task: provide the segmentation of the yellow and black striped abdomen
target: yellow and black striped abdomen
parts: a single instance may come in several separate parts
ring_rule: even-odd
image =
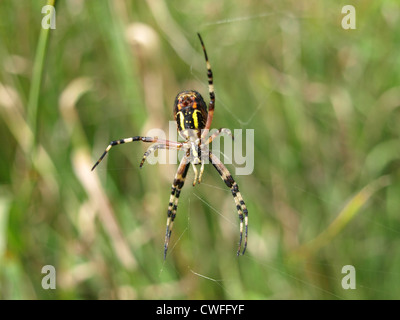
[[[190,91],[184,91],[178,94],[175,100],[174,111],[174,117],[177,124],[178,131],[189,129],[194,130],[200,130],[205,128],[207,117],[207,108],[205,103],[202,97],[198,92],[192,90]]]
[[[204,128],[206,119],[205,119],[200,111],[191,107],[187,107],[176,114],[176,119],[178,130],[181,131],[187,129],[198,129],[200,130]]]

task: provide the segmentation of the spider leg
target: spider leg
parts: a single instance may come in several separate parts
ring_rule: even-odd
[[[187,157],[183,157],[175,175],[175,177],[172,185],[167,214],[167,222],[165,239],[164,246],[164,260],[165,260],[172,231],[177,209],[180,193],[185,181],[190,162]]]
[[[211,143],[215,138],[222,134],[226,134],[232,138],[233,141],[234,139],[234,138],[230,129],[224,128],[220,128],[209,137],[205,143],[206,145]]]
[[[198,178],[198,182],[200,185],[202,178],[202,177],[204,170],[204,161],[202,161],[201,164],[200,173]]]
[[[194,177],[193,184],[191,185],[195,186],[198,179],[198,171],[196,167],[197,166],[192,163],[192,167],[194,172]]]
[[[215,94],[213,82],[213,74],[211,68],[211,67],[203,41],[199,33],[197,34],[200,40],[204,54],[204,55],[206,62],[208,81],[208,86],[210,98],[210,102],[209,103],[207,120],[202,134],[202,138],[204,138],[207,134],[211,126],[212,121],[214,112],[215,100]]]
[[[183,145],[182,143],[178,143],[177,145],[166,144],[156,143],[149,147],[145,153],[144,154],[140,164],[140,168],[142,167],[146,160],[149,155],[153,152],[159,149],[177,149],[177,150],[181,149],[182,145]]]
[[[247,246],[248,228],[248,213],[247,208],[240,192],[237,184],[228,170],[223,164],[215,155],[210,152],[209,157],[213,165],[216,169],[225,183],[231,190],[237,209],[240,221],[240,236],[237,254],[238,256],[240,253],[242,243],[243,231],[243,223],[245,227],[244,244],[242,255],[244,254]]]
[[[129,138],[128,138],[112,141],[110,143],[104,152],[99,159],[92,168],[92,172],[103,159],[107,154],[112,147],[121,144],[128,143],[136,141],[140,141],[148,143],[154,142],[158,142],[169,145],[169,146],[173,146],[177,147],[181,145],[181,143],[165,140],[161,140],[157,138],[159,137],[146,137],[137,136]]]

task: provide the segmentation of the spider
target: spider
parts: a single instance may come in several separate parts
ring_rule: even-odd
[[[165,260],[176,214],[180,193],[185,181],[190,163],[194,171],[194,177],[193,186],[201,183],[205,161],[210,160],[231,192],[235,202],[240,222],[240,234],[237,255],[239,256],[241,250],[243,234],[243,227],[245,228],[244,237],[244,244],[242,254],[244,254],[247,246],[248,224],[248,211],[237,184],[228,170],[220,160],[212,153],[208,150],[208,146],[215,138],[221,134],[228,134],[233,138],[229,129],[221,128],[211,135],[209,133],[214,113],[215,101],[215,96],[212,70],[202,38],[199,33],[197,33],[203,50],[207,69],[208,83],[208,88],[210,99],[208,109],[200,93],[194,90],[181,91],[176,97],[174,105],[174,118],[176,122],[178,132],[185,142],[180,142],[158,139],[158,137],[146,137],[138,136],[112,141],[110,143],[101,156],[91,169],[93,171],[106,155],[113,146],[136,141],[141,141],[147,143],[153,143],[145,153],[140,164],[141,169],[147,157],[153,152],[158,149],[172,149],[186,151],[179,165],[172,184],[167,213],[166,231],[164,245],[164,260]],[[200,165],[200,172],[197,170]]]

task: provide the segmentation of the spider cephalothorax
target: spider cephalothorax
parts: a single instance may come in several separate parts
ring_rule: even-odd
[[[166,140],[162,140],[157,137],[145,137],[137,136],[129,138],[112,141],[108,146],[102,155],[92,168],[93,171],[113,146],[134,141],[140,141],[154,144],[150,146],[143,156],[140,166],[141,168],[148,155],[158,149],[173,149],[186,151],[182,159],[177,170],[171,189],[171,193],[167,213],[167,223],[164,247],[164,260],[167,252],[178,204],[180,193],[185,181],[189,166],[191,163],[195,174],[193,184],[200,183],[204,169],[205,160],[210,160],[213,165],[216,169],[225,183],[230,189],[236,205],[240,222],[240,235],[237,253],[239,255],[241,249],[243,232],[243,227],[245,228],[244,237],[244,247],[242,253],[243,255],[247,246],[248,222],[248,211],[237,184],[225,166],[214,154],[209,151],[208,146],[216,137],[222,133],[231,134],[229,129],[222,128],[218,130],[212,135],[208,135],[213,117],[215,102],[215,97],[212,72],[204,44],[200,35],[198,34],[202,47],[206,61],[210,101],[207,110],[207,106],[199,92],[193,90],[183,91],[178,94],[175,100],[174,109],[174,118],[177,124],[177,128],[180,135],[184,140],[183,142],[177,142]],[[200,164],[200,175],[197,168]]]

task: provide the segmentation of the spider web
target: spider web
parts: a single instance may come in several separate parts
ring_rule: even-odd
[[[251,250],[248,250],[245,255],[236,258],[233,250],[231,257],[233,263],[235,259],[243,260],[241,259],[248,260],[244,263],[256,264],[270,274],[272,272],[280,275],[299,285],[313,289],[325,294],[334,299],[345,299],[345,298],[330,291],[307,280],[285,270],[286,268],[284,263],[271,260],[264,260],[259,258],[251,253]],[[173,242],[166,259],[179,245],[184,236],[191,232],[192,227],[191,222],[191,215],[195,212],[197,207],[191,199],[194,197],[209,208],[214,217],[221,217],[238,235],[238,230],[239,226],[237,218],[234,214],[234,210],[232,210],[232,214],[226,215],[210,203],[207,199],[193,190],[189,195],[186,192],[184,197],[187,198],[188,207],[186,227],[176,236],[178,238]],[[193,261],[194,264],[187,265],[187,269],[196,277],[199,277],[202,281],[206,281],[210,283],[210,286],[215,286],[224,290],[225,294],[229,291],[226,283],[237,282],[240,280],[234,277],[231,278],[217,279],[212,275],[202,273],[201,265],[197,261]],[[341,282],[341,277],[334,277],[320,273],[311,271],[315,276],[333,279],[339,283]],[[209,188],[226,191],[230,193],[230,191],[211,184],[203,184],[201,185],[205,185]],[[159,274],[161,275],[167,262],[165,260]],[[337,265],[334,267],[340,268],[343,266]],[[185,213],[179,218],[184,219],[183,215],[187,215]],[[220,245],[226,245],[226,243],[221,243]]]
[[[286,279],[282,291],[291,286],[305,287],[311,290],[311,297],[319,292],[332,299],[346,299],[346,296],[338,294],[327,289],[321,285],[324,281],[315,282],[307,278],[299,276],[297,270],[288,270],[287,265],[283,262],[274,258],[261,258],[253,254],[251,241],[253,231],[251,221],[251,211],[249,211],[249,247],[245,255],[238,257],[238,264],[255,265],[266,273],[274,273]],[[194,189],[184,192],[183,198],[187,198],[188,207],[186,227],[180,233],[172,244],[169,254],[174,250],[184,237],[192,232],[191,215],[195,214],[198,203],[202,204],[210,209],[214,219],[220,218],[238,235],[239,225],[233,200],[231,198],[233,208],[229,214],[225,214],[205,197]],[[247,106],[249,112],[244,119],[236,115],[225,101],[218,94],[218,84],[216,81],[216,104],[233,118],[241,128],[250,127],[257,114],[267,105],[271,95],[281,84],[279,79],[259,100],[257,105],[252,108]],[[336,261],[332,263],[311,262],[305,261],[306,272],[317,278],[330,280],[340,285],[344,275],[340,273],[341,269],[346,262],[340,263]],[[222,289],[227,295],[232,283],[240,283],[240,278],[225,276],[221,279],[203,269],[201,263],[195,261],[186,266],[192,275],[202,281],[208,282],[210,286]],[[273,13],[263,13],[225,19],[202,25],[206,27],[214,27],[222,25],[241,23],[245,21],[257,21],[276,15],[292,19],[302,19],[306,17],[297,18],[287,12],[277,12]],[[231,192],[222,184],[213,184],[211,179],[204,179],[200,186],[213,189],[217,192]],[[357,270],[361,270],[370,274],[388,275],[400,278],[400,273],[357,267]],[[293,185],[290,187],[309,196],[315,197],[318,201],[333,202],[305,189],[301,186]],[[400,230],[376,222],[371,218],[361,215],[362,218],[390,232],[400,235]],[[197,80],[199,87],[204,87],[204,92],[208,92],[208,87],[204,82],[203,75],[193,71],[192,65],[190,71],[193,78]],[[358,287],[384,295],[385,291],[357,282]],[[315,271],[315,267],[328,267],[339,272],[333,274],[328,274]],[[274,296],[287,298],[286,294],[277,292]],[[161,274],[166,266],[165,261],[159,274]],[[336,203],[339,208],[343,203]],[[385,199],[377,198],[383,203]],[[184,220],[183,214],[178,217]],[[254,163],[257,167],[257,158]],[[285,67],[290,69],[290,64]],[[188,175],[189,182],[191,177]],[[238,299],[236,296],[231,298]],[[185,200],[181,198],[180,202]]]
[[[249,247],[244,256],[235,257],[235,250],[228,259],[230,264],[236,262],[246,265],[255,265],[265,271],[266,274],[276,274],[286,279],[288,284],[302,287],[313,291],[314,295],[320,292],[330,299],[338,299],[342,300],[347,299],[346,296],[335,293],[325,288],[320,284],[303,277],[299,276],[297,271],[288,271],[285,262],[274,258],[261,258],[251,252],[253,248]],[[195,228],[191,222],[192,215],[197,214],[198,206],[195,202],[200,202],[210,209],[214,221],[219,217],[223,222],[229,226],[234,234],[238,235],[239,223],[232,203],[232,210],[225,213],[214,206],[208,199],[197,192],[188,188],[184,194],[183,199],[188,202],[188,211],[181,214],[178,218],[182,219],[186,219],[186,225],[183,230],[176,234],[176,240],[173,240],[167,256],[167,261],[164,261],[160,272],[160,277],[168,262],[168,257],[172,252],[178,248],[182,239],[192,232],[192,228]],[[202,281],[208,282],[211,287],[219,288],[223,290],[229,299],[238,299],[236,296],[230,296],[228,294],[231,283],[239,283],[240,279],[233,277],[216,278],[214,274],[205,273],[202,268],[202,264],[195,259],[186,266],[190,273]],[[305,266],[308,274],[321,279],[326,279],[341,284],[344,275],[339,272],[333,275],[315,271],[317,269],[328,267],[340,271],[344,264],[340,264],[338,260],[331,263],[322,262],[306,261]],[[357,270],[369,274],[373,276],[382,277],[388,276],[398,278],[400,277],[400,273],[383,270],[379,270],[357,266]],[[358,287],[384,296],[387,291],[356,282]],[[361,216],[370,222],[388,231],[399,235],[400,231],[396,229],[377,222],[370,218]],[[207,183],[203,183],[200,185],[223,192],[231,193],[230,191],[215,185]],[[268,298],[288,299],[284,288],[281,292],[275,292],[273,296]],[[254,235],[255,229],[249,224],[250,240]],[[321,201],[327,202],[328,200],[311,193],[316,198]],[[227,241],[217,244],[223,246],[227,246]],[[199,245],[193,237],[193,246]],[[301,190],[306,194],[310,194],[307,190]],[[255,242],[249,242],[251,247]],[[383,203],[384,199],[378,198]],[[251,222],[251,211],[249,215]],[[297,185],[292,188],[299,188]],[[244,296],[239,299],[247,298]]]
[[[237,231],[239,225],[237,217],[233,214],[225,215],[218,209],[213,206],[207,199],[193,190],[190,195],[184,194],[188,199],[189,207],[187,215],[187,224],[170,250],[169,254],[173,251],[184,235],[191,232],[190,219],[192,213],[196,208],[191,206],[191,197],[195,198],[209,208],[213,215],[221,217],[224,221]],[[216,98],[217,106],[221,106],[225,113],[229,113],[232,118],[237,122],[241,128],[249,126],[259,111],[266,105],[271,94],[276,88],[278,84],[266,91],[265,95],[261,99],[256,107],[251,110],[249,116],[244,120],[235,114],[229,106],[219,97],[217,90],[218,86],[216,83]],[[193,275],[202,279],[202,280],[210,282],[210,285],[215,285],[227,291],[225,285],[226,281],[233,282],[238,280],[234,278],[228,279],[217,279],[210,275],[203,274],[199,265],[188,265],[187,267]],[[316,286],[290,274],[280,271],[279,266],[274,266],[273,263],[268,263],[260,261],[248,252],[243,256],[238,259],[247,259],[259,264],[265,268],[274,270],[288,276],[298,282],[307,285],[317,288]],[[205,27],[221,25],[265,18],[277,14],[275,13],[263,13],[256,15],[239,17],[228,19],[220,20],[213,23],[208,23],[204,25]],[[198,86],[202,86],[204,92],[208,92],[208,86],[204,83],[203,78],[193,71],[193,66],[191,66],[190,71],[193,78],[198,82]],[[229,189],[220,187],[216,185],[202,182],[201,186],[205,186],[219,191],[220,190],[230,193]],[[336,298],[340,297],[321,288],[321,290],[331,295]],[[160,272],[161,274],[165,266],[165,261]],[[219,152],[225,157],[225,153]]]

